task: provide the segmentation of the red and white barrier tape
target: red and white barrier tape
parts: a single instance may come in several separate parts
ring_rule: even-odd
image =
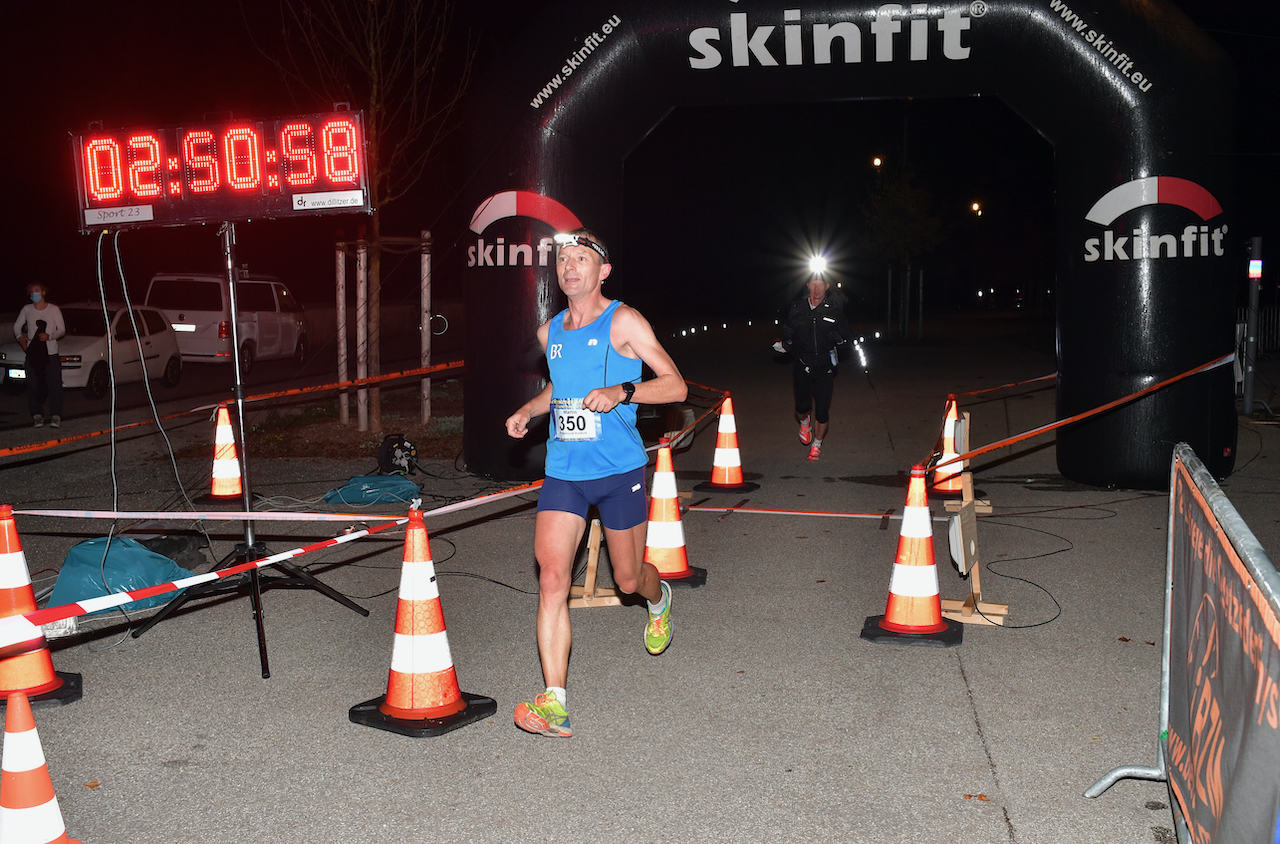
[[[899,514],[873,513],[847,513],[816,511],[731,507],[689,506],[687,510],[705,512],[786,515],[882,520],[886,519],[895,520],[900,520],[904,517]],[[932,521],[939,522],[945,522],[950,517],[944,516],[935,516]]]
[[[229,521],[338,522],[361,521],[360,514],[346,513],[314,513],[291,511],[125,511],[103,510],[23,510],[14,510],[14,515],[45,516],[64,518],[81,518],[107,520]],[[465,509],[538,489],[544,482],[538,481],[491,494],[470,499],[423,512],[424,518]]]
[[[116,593],[0,619],[0,659],[25,649],[38,647],[42,639],[41,625],[118,606],[157,595],[177,591],[290,559],[304,554],[356,540],[407,523],[408,517],[390,521],[373,527],[344,534],[312,544],[227,568],[136,590]],[[537,481],[499,492],[440,507],[423,513],[424,517],[450,513],[532,491],[541,487],[543,482]],[[238,514],[217,513],[218,518],[242,518],[264,514],[249,512]]]
[[[946,460],[930,465],[929,468],[935,468],[970,459],[990,452],[1040,435],[1093,416],[1113,408],[1130,402],[1197,374],[1211,370],[1235,361],[1235,353],[1230,353],[1193,369],[1092,409],[1055,422],[1044,425],[1023,433],[1006,438]]]

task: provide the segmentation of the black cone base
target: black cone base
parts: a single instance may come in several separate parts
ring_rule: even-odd
[[[746,482],[735,485],[716,484],[712,482],[708,481],[695,486],[693,490],[701,492],[748,492],[756,490],[760,488],[759,484]]]
[[[962,645],[964,624],[944,618],[942,622],[947,625],[947,630],[929,634],[903,633],[886,630],[879,625],[885,616],[881,615],[866,618],[860,637],[877,644],[915,645],[946,648]]]
[[[43,707],[60,706],[75,702],[82,698],[82,675],[77,673],[54,671],[55,675],[63,681],[61,686],[50,691],[35,695],[28,695],[29,702],[33,709]],[[7,694],[0,694],[0,709],[7,708]]]
[[[706,584],[707,573],[706,569],[690,566],[691,575],[677,579],[664,577],[662,578],[670,587],[697,588]]]
[[[396,718],[384,714],[378,707],[385,701],[386,695],[353,706],[349,711],[349,720],[355,723],[412,737],[426,737],[437,736],[492,716],[496,714],[497,704],[493,699],[461,692],[466,705],[461,711],[442,718],[428,718],[413,720]]]
[[[215,497],[208,492],[199,497],[194,499],[192,503],[208,510],[229,511],[239,511],[243,506],[242,494],[238,493],[233,496],[223,497]]]

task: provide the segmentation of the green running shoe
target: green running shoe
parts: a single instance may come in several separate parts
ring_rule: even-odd
[[[564,706],[558,701],[554,692],[537,694],[533,703],[522,702],[516,707],[514,716],[515,724],[523,730],[549,737],[572,737],[570,721]]]
[[[655,655],[663,653],[670,644],[673,633],[671,621],[671,603],[672,599],[670,587],[666,581],[661,581],[661,586],[666,602],[665,610],[659,615],[649,614],[648,624],[645,630],[645,644],[649,653]]]

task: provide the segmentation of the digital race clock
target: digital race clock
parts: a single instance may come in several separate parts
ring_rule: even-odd
[[[234,120],[178,126],[90,132],[71,136],[76,170],[81,231],[157,226],[331,213],[369,213],[366,148],[362,113],[346,111],[269,120]]]

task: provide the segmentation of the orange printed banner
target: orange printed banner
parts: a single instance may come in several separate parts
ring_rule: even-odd
[[[1195,844],[1280,841],[1276,819],[1280,810],[1280,615],[1275,604],[1275,568],[1191,450],[1176,449],[1170,505],[1172,572],[1169,639],[1169,707],[1165,756],[1170,784]]]

